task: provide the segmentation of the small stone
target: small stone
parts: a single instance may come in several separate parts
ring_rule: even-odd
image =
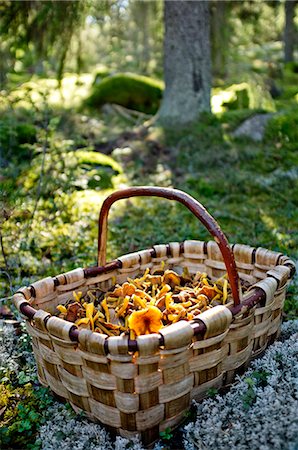
[[[232,134],[233,137],[247,137],[257,142],[261,142],[263,140],[266,126],[268,121],[273,117],[273,113],[265,113],[263,114],[257,114],[245,120]]]

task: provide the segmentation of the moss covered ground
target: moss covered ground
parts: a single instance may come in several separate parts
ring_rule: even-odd
[[[85,267],[95,264],[97,243],[97,217],[103,199],[114,190],[128,185],[156,185],[173,187],[184,190],[200,201],[218,221],[231,242],[235,242],[264,247],[282,252],[298,260],[298,159],[297,146],[298,104],[293,73],[288,81],[282,80],[283,95],[274,101],[277,112],[268,123],[263,141],[257,143],[247,138],[237,139],[231,134],[241,122],[259,110],[239,109],[204,115],[198,123],[187,129],[179,130],[167,130],[150,121],[146,123],[138,116],[110,108],[101,112],[76,110],[75,105],[52,102],[51,92],[44,91],[36,102],[27,89],[19,87],[1,98],[0,140],[2,168],[0,178],[1,208],[0,232],[1,250],[0,297],[9,297],[17,288],[49,275],[53,275],[78,267]],[[209,239],[208,234],[192,215],[180,205],[159,199],[139,199],[120,202],[112,208],[109,226],[108,259],[112,259],[127,252],[149,247],[154,244],[189,239]],[[5,371],[3,383],[7,388],[3,393],[4,402],[17,404],[26,386],[26,378],[11,380]],[[27,388],[33,425],[21,423],[20,427],[31,427],[32,437],[21,448],[31,448],[32,440],[41,424],[33,407],[38,391]],[[298,295],[296,282],[290,289],[285,310],[285,319],[298,318]],[[23,412],[21,407],[18,420],[23,421]],[[9,299],[1,303],[11,306]]]

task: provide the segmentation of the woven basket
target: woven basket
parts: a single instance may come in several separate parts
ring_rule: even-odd
[[[279,332],[286,288],[295,271],[294,263],[287,256],[264,249],[237,244],[230,247],[218,225],[201,204],[188,195],[178,190],[154,187],[136,187],[118,191],[106,199],[101,210],[99,220],[99,249],[98,266],[86,269],[79,268],[52,278],[48,277],[18,291],[14,296],[15,305],[25,317],[28,331],[31,336],[40,382],[68,401],[76,411],[84,410],[89,418],[98,420],[124,437],[140,436],[146,446],[158,439],[160,432],[178,425],[184,418],[192,399],[201,399],[210,388],[219,388],[232,382],[236,373],[244,369],[252,358],[258,355],[275,339]],[[97,287],[108,291],[115,283],[123,283],[127,277],[135,277],[143,273],[146,268],[158,269],[162,262],[168,268],[180,272],[186,266],[190,273],[205,272],[214,280],[228,272],[233,298],[227,306],[217,306],[203,313],[191,322],[181,321],[161,329],[160,333],[140,336],[135,340],[129,340],[127,336],[111,337],[86,330],[78,330],[74,324],[54,316],[56,305],[65,303],[71,298],[74,290],[86,291]],[[105,263],[108,213],[113,202],[133,196],[157,196],[181,202],[202,222],[213,236],[215,241],[206,242],[196,241],[174,242],[122,256],[109,264]],[[242,297],[240,279],[250,283],[250,290]]]

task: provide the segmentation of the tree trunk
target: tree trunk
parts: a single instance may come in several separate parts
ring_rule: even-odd
[[[147,73],[149,63],[150,59],[150,45],[149,40],[150,32],[149,34],[150,14],[150,3],[148,2],[141,2],[143,10],[142,12],[143,14],[142,26],[143,24],[142,41],[142,62],[141,67],[143,71],[143,72]]]
[[[229,1],[217,0],[212,3],[211,16],[211,37],[212,57],[212,61],[213,75],[224,79],[227,75],[226,66],[226,62],[228,51],[230,30],[229,29],[228,16],[230,5]]]
[[[295,31],[294,17],[295,15],[295,7],[298,1],[294,0],[286,0],[285,5],[285,18],[284,41],[284,60],[287,64],[287,62],[292,62],[294,59]]]
[[[201,112],[210,110],[210,86],[211,72],[209,26],[209,1],[177,1],[165,0],[165,8],[164,12],[165,24],[164,55],[164,73],[166,89],[159,113],[159,121],[166,126],[187,125],[197,120]]]
[[[151,1],[132,1],[131,6],[132,16],[138,30],[137,33],[137,40],[135,35],[132,41],[137,41],[137,57],[139,61],[139,66],[142,72],[147,72],[148,65],[150,60],[150,44],[149,40],[150,36],[150,15]]]

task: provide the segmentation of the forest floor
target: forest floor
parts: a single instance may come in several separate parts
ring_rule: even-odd
[[[55,275],[74,268],[94,265],[96,261],[97,219],[101,203],[108,194],[119,188],[136,185],[155,185],[178,188],[185,191],[200,201],[217,220],[231,243],[241,243],[282,252],[294,260],[298,260],[298,156],[297,152],[298,132],[298,103],[292,99],[284,99],[278,106],[278,113],[271,118],[267,125],[264,138],[260,143],[247,138],[235,138],[232,133],[242,121],[257,111],[246,109],[203,116],[200,122],[188,130],[165,130],[141,115],[130,113],[121,108],[107,107],[100,113],[84,111],[52,103],[47,95],[42,94],[33,101],[28,87],[22,95],[13,93],[1,105],[0,142],[4,149],[0,179],[3,214],[0,224],[1,237],[1,297],[8,297],[18,288],[49,275]],[[183,206],[163,200],[139,198],[118,203],[112,210],[109,226],[108,259],[136,250],[148,248],[155,244],[192,239],[209,240],[207,232]],[[1,368],[4,405],[0,405],[0,420],[5,426],[1,436],[8,448],[40,448],[43,443],[35,441],[37,431],[45,419],[34,408],[34,402],[44,399],[44,408],[54,403],[50,396],[31,382],[32,366],[27,364],[28,343],[23,335],[25,357],[16,376],[12,368]],[[297,283],[290,286],[285,308],[285,320],[298,318],[298,292]]]

